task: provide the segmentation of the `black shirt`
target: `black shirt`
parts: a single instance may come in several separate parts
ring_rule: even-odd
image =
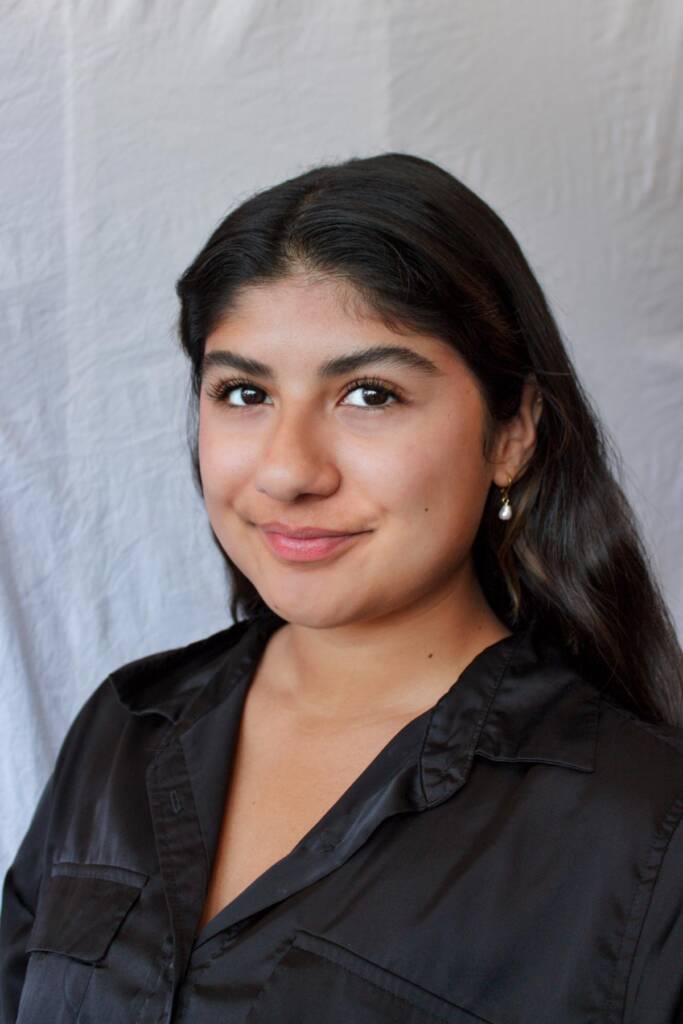
[[[436,704],[403,727],[293,850],[256,879],[196,935],[217,844],[231,762],[245,697],[266,640],[283,620],[265,613],[185,647],[154,654],[122,666],[99,685],[75,717],[4,885],[1,925],[1,1003],[3,1024],[243,1024],[435,1024],[680,1024],[683,1014],[683,729],[649,725],[607,699],[602,689],[579,675],[567,653],[544,642],[533,625],[482,650]]]

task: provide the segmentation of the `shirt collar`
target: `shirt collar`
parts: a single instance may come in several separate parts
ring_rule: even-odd
[[[173,723],[178,722],[192,706],[197,697],[215,688],[215,680],[219,675],[229,687],[233,673],[243,656],[249,657],[255,654],[262,638],[265,615],[243,620],[207,637],[183,646],[148,655],[125,664],[111,673],[107,679],[121,705],[134,715],[159,714]]]
[[[582,677],[570,654],[557,645],[543,640],[542,628],[534,621],[529,626],[487,647],[468,665],[459,678],[435,705],[426,734],[421,760],[422,783],[427,803],[437,803],[449,796],[465,782],[475,755],[502,762],[536,762],[588,772],[594,771],[601,691]]]
[[[528,626],[482,650],[430,711],[420,754],[420,782],[428,806],[443,801],[465,783],[475,755],[499,762],[538,762],[588,772],[594,771],[601,691],[582,677],[568,651],[543,639],[542,629],[534,621]],[[270,634],[285,621],[268,609],[253,617],[186,646],[143,657],[114,671],[108,678],[119,702],[134,715],[157,714],[180,726],[191,724],[222,700],[244,675],[253,671]]]

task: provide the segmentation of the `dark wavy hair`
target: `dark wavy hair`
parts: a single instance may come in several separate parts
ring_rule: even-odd
[[[579,381],[546,298],[515,238],[498,215],[462,182],[429,160],[402,153],[388,153],[314,168],[247,198],[220,223],[175,287],[180,301],[179,337],[192,368],[188,432],[195,483],[203,497],[197,442],[198,410],[205,339],[233,307],[241,289],[302,273],[347,284],[390,329],[413,331],[443,339],[455,349],[478,380],[488,412],[484,454],[489,455],[495,429],[518,412],[524,380],[534,378],[543,399],[534,455],[509,491],[514,515],[506,522],[497,518],[499,489],[490,490],[473,549],[478,579],[490,606],[511,631],[538,622],[541,634],[561,643],[610,699],[650,722],[683,725],[683,657],[670,616],[620,482],[622,467],[615,449]],[[230,613],[235,621],[267,609],[257,590],[224,552],[211,528],[213,539],[227,564],[231,587]]]

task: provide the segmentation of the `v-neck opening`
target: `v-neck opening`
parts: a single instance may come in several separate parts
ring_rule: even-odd
[[[419,760],[433,715],[451,696],[451,692],[465,675],[471,673],[475,664],[481,664],[484,653],[506,649],[512,638],[506,637],[480,652],[444,693],[429,707],[404,724],[384,745],[338,798],[287,853],[272,863],[208,920],[192,940],[193,953],[220,932],[228,929],[244,918],[297,892],[338,865],[332,863],[345,835],[340,835],[335,842],[327,841],[330,834],[342,821],[347,832],[354,831],[349,817],[360,819],[374,797],[376,806],[382,805],[382,791],[390,789],[395,778],[412,761],[414,765],[411,808],[396,798],[394,805],[402,809],[417,809],[425,802],[419,766]],[[248,651],[239,662],[237,683],[231,689],[225,709],[229,714],[231,746],[220,788],[222,799],[217,811],[219,820],[202,823],[207,857],[207,880],[211,879],[218,850],[227,794],[232,776],[237,745],[248,693],[270,637],[284,623],[271,614],[257,619],[257,633]],[[194,763],[199,774],[207,774],[203,746],[195,751]],[[311,855],[326,858],[328,866],[325,871],[314,872],[310,863]],[[239,707],[235,708],[229,701],[230,695],[239,695]],[[205,839],[211,834],[211,852]],[[378,817],[374,827],[378,826],[383,818]],[[411,731],[415,733],[414,741],[410,742]]]
[[[383,764],[394,756],[396,764],[389,765],[395,774],[411,763],[416,764],[429,718],[433,710],[431,706],[407,722],[390,738],[336,800],[292,847],[289,851],[265,869],[205,923],[193,939],[193,949],[197,949],[215,934],[228,926],[227,922],[234,916],[234,910],[241,904],[247,905],[250,896],[280,874],[299,856],[311,853],[332,856],[342,837],[332,841],[332,824],[348,819],[355,808],[360,813],[365,802],[387,782],[387,774]],[[310,883],[305,881],[280,897],[285,898]],[[376,775],[375,785],[369,784],[367,794],[361,794],[365,784]],[[210,878],[218,851],[218,843],[210,867]],[[411,744],[407,738],[412,731],[417,734]],[[232,923],[242,919],[241,913]],[[226,793],[230,778],[226,779]]]

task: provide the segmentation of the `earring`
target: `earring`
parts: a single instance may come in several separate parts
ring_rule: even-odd
[[[509,520],[512,516],[512,510],[509,499],[508,492],[512,482],[512,477],[508,475],[508,484],[501,489],[501,505],[498,512],[498,518],[502,520]]]

